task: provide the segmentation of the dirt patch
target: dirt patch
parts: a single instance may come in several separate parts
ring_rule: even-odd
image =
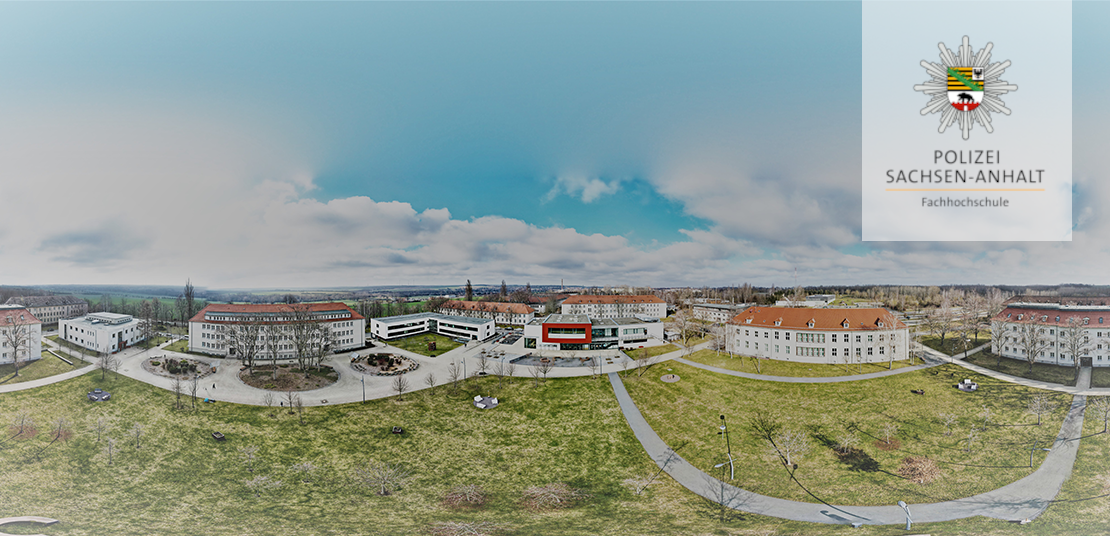
[[[901,445],[899,440],[895,438],[892,438],[889,443],[883,440],[879,440],[874,443],[875,447],[880,450],[887,451],[891,451],[900,449]]]
[[[911,456],[903,459],[901,466],[898,471],[899,475],[918,484],[927,484],[932,482],[941,476],[941,472],[936,462],[927,457],[921,456]]]
[[[163,356],[146,359],[142,364],[143,369],[149,372],[160,376],[172,378],[179,378],[185,380],[195,377],[202,378],[211,374],[213,369],[210,365],[203,361],[191,359],[184,359],[170,358]]]
[[[238,377],[247,385],[261,389],[280,391],[304,391],[322,388],[335,383],[338,378],[338,373],[330,367],[322,365],[319,369],[311,367],[304,371],[299,370],[292,365],[278,365],[276,373],[272,365],[255,366],[253,373],[248,369],[241,370]]]

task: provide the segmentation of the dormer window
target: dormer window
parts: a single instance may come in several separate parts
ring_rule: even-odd
[[[813,328],[815,324],[814,320],[811,319],[807,324],[807,325],[809,328]]]
[[[842,326],[846,329],[848,329],[850,327],[850,323],[846,320],[842,323]]]
[[[774,323],[775,326],[780,326],[781,324],[781,320],[776,320]]]

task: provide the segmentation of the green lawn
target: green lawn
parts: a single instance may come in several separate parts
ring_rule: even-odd
[[[706,471],[725,460],[725,439],[718,435],[719,415],[725,414],[731,430],[731,445],[737,467],[736,484],[755,493],[801,501],[818,502],[789,478],[783,465],[769,455],[768,445],[751,431],[750,420],[760,412],[783,424],[784,429],[804,432],[812,450],[798,463],[796,478],[819,498],[834,504],[879,505],[906,502],[933,502],[969,496],[1005,485],[1029,474],[1027,450],[1034,440],[1049,441],[1057,434],[1071,396],[1048,392],[1060,407],[1039,426],[1024,410],[1036,390],[973,374],[958,366],[949,365],[872,380],[827,384],[792,384],[735,378],[674,363],[669,365],[682,379],[674,384],[662,383],[656,374],[629,381],[628,388],[646,418],[669,446],[679,447],[679,453],[696,466]],[[922,454],[939,461],[944,476],[930,485],[918,485],[896,475],[903,457]],[[857,430],[862,453],[853,459],[841,461],[832,447],[837,437],[849,430]],[[964,441],[971,427],[983,425],[979,414],[985,405],[993,412],[990,426],[979,434],[970,453],[964,451]],[[897,424],[901,449],[886,451],[877,447],[883,426]],[[966,376],[981,384],[976,393],[963,393],[952,386]],[[947,437],[939,413],[951,413],[959,416],[952,435]],[[925,395],[910,394],[911,389],[924,389]]]
[[[982,351],[968,357],[964,361],[986,368],[1011,375],[1070,386],[1075,386],[1075,368],[1068,366],[1062,366],[1040,363],[1034,363],[1031,374],[1028,361],[1007,358],[1003,357],[999,362],[998,356],[987,351]],[[1092,377],[1092,387],[1094,382]]]
[[[189,353],[189,341],[184,339],[180,339],[167,346],[163,349],[170,351],[185,353]]]
[[[679,350],[679,348],[673,344],[667,344],[656,346],[637,349],[625,350],[625,354],[635,359],[639,359],[654,356],[665,354]]]
[[[950,356],[965,351],[965,346],[961,342],[958,334],[951,333],[946,336],[943,346],[941,345],[939,337],[931,336],[923,336],[920,342],[924,345]],[[968,350],[990,342],[991,338],[989,330],[985,330],[969,337],[970,341],[966,347]]]
[[[384,341],[389,345],[422,355],[428,356],[439,355],[458,347],[463,346],[451,338],[437,334],[431,334],[425,333],[388,341]],[[436,350],[432,351],[428,350],[427,345],[428,341],[436,341]]]
[[[756,373],[773,376],[806,377],[817,377],[838,376],[877,372],[889,370],[888,363],[871,363],[844,365],[815,364],[765,359],[758,360],[758,370],[755,358],[742,356],[738,354],[731,358],[727,353],[710,350],[700,350],[686,357],[692,361],[721,368],[743,372]],[[910,366],[907,360],[893,362],[894,369]]]
[[[95,354],[90,350],[60,338],[61,337],[56,335],[47,337],[46,338],[56,343],[63,348],[76,352],[83,353],[88,356]]]
[[[60,374],[84,367],[87,363],[76,358],[64,356],[75,364],[72,366],[64,362],[48,352],[43,350],[40,359],[21,365],[19,369],[19,377],[15,376],[15,368],[12,364],[0,365],[0,385],[6,385],[39,379]]]

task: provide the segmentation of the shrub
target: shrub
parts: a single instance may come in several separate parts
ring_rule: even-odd
[[[903,459],[901,466],[898,471],[899,475],[916,483],[923,484],[931,483],[942,475],[940,470],[935,461],[927,457],[921,456],[911,456]]]
[[[548,510],[566,508],[571,506],[579,500],[590,496],[581,490],[569,487],[566,483],[551,483],[541,486],[534,486],[525,490],[523,494],[523,502],[526,507],[535,510]]]
[[[151,365],[156,367],[161,365],[161,362],[159,361],[153,361],[152,360]]]
[[[479,486],[471,484],[454,487],[445,495],[442,502],[446,506],[455,508],[462,507],[480,507],[484,505],[487,499],[485,490]]]
[[[430,532],[433,536],[490,536],[501,528],[491,522],[437,522],[432,525]]]

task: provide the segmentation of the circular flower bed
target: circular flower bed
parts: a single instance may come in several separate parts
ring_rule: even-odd
[[[272,365],[255,366],[252,373],[251,369],[243,368],[239,373],[239,379],[249,386],[261,389],[280,391],[304,391],[322,388],[335,383],[338,379],[338,373],[330,366],[310,367],[302,371],[294,365],[289,365],[279,365],[276,370]]]
[[[393,376],[416,370],[420,365],[409,358],[393,354],[372,354],[352,360],[351,364],[353,369],[366,374],[370,374],[378,376]]]
[[[180,359],[163,356],[146,359],[142,365],[145,371],[162,376],[171,378],[190,379],[194,377],[204,377],[212,373],[212,367],[208,364],[202,361],[189,359]]]

